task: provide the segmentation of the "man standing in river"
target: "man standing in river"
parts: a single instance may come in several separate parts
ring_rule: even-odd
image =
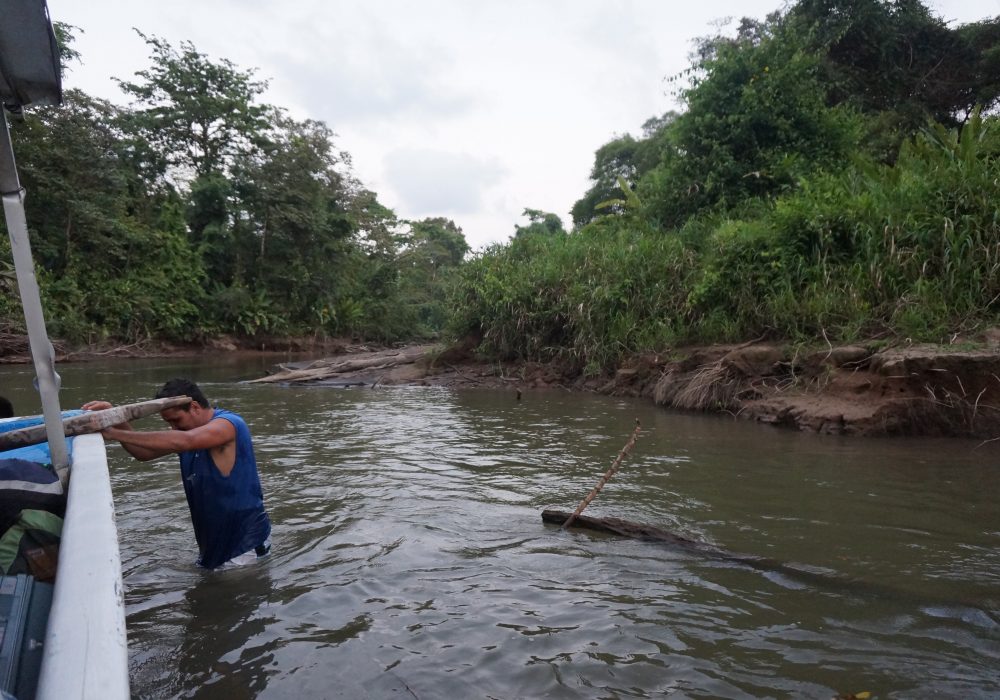
[[[263,497],[250,432],[242,417],[225,409],[212,408],[199,387],[187,379],[171,379],[157,393],[155,398],[186,396],[193,399],[188,406],[163,409],[161,416],[172,428],[164,431],[135,431],[127,422],[101,431],[105,438],[119,441],[130,454],[144,462],[172,453],[179,454],[182,480],[199,549],[198,564],[209,569],[246,564],[269,552],[270,521],[263,504]],[[112,407],[107,401],[92,401],[82,405],[85,410],[102,410]]]

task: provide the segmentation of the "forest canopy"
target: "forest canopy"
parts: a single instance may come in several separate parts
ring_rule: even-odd
[[[262,100],[267,85],[255,72],[145,34],[152,66],[119,84],[132,103],[124,108],[70,89],[61,108],[31,111],[11,129],[28,198],[28,220],[52,332],[75,342],[132,342],[149,338],[195,341],[222,334],[251,338],[280,335],[346,336],[387,341],[474,336],[491,357],[566,361],[594,372],[628,355],[688,343],[728,342],[763,337],[804,342],[891,338],[943,342],[1000,324],[1000,159],[1000,17],[951,27],[918,0],[798,0],[761,19],[744,18],[728,31],[696,40],[689,68],[648,89],[673,91],[681,107],[647,119],[638,135],[619,135],[596,150],[589,188],[574,205],[569,230],[556,214],[528,207],[509,241],[471,254],[462,230],[447,217],[403,221],[353,175],[350,155],[338,149],[330,125],[296,118]],[[16,331],[21,324],[5,240],[0,242],[0,323]],[[65,60],[74,61],[71,33],[61,27]]]
[[[118,84],[132,103],[125,108],[72,89],[66,91],[61,107],[32,109],[10,126],[27,199],[27,217],[51,332],[73,342],[133,342],[149,339],[196,342],[221,334],[249,337],[283,335],[356,336],[385,341],[439,335],[444,323],[443,270],[458,265],[468,248],[461,229],[447,218],[402,221],[353,175],[349,153],[338,150],[332,130],[323,122],[293,119],[282,108],[260,101],[267,85],[254,74],[225,60],[212,60],[187,41],[175,47],[160,38],[140,34],[150,49],[151,67]],[[0,241],[0,323],[16,332],[22,326],[7,240]],[[77,59],[70,27],[57,26],[65,65]]]

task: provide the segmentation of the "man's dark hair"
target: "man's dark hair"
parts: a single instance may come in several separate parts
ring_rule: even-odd
[[[14,417],[14,410],[12,405],[10,401],[4,397],[0,396],[0,418],[7,418]]]
[[[175,378],[166,382],[162,388],[157,392],[154,398],[159,399],[180,396],[187,396],[204,408],[209,408],[210,404],[200,388],[193,382],[187,379],[181,378]]]

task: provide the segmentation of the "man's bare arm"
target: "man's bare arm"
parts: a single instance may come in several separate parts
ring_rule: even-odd
[[[193,450],[217,448],[234,440],[236,435],[235,427],[226,419],[211,420],[208,424],[189,430],[139,431],[117,426],[106,429],[101,433],[107,438],[118,440],[128,452],[138,459],[145,461],[168,454]]]
[[[170,453],[165,451],[161,452],[138,446],[126,444],[122,441],[122,445],[132,456],[141,461],[148,461]],[[113,407],[112,403],[105,401],[98,400],[85,403],[81,408],[85,410],[92,411],[106,410]],[[112,427],[121,431],[134,431],[133,427],[127,421]],[[105,429],[102,433],[106,440],[111,437],[107,434],[109,429]]]

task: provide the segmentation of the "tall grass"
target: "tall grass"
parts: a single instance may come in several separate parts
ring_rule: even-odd
[[[591,371],[611,366],[628,354],[659,350],[675,344],[738,341],[759,337],[799,341],[820,338],[849,343],[878,334],[934,342],[1000,322],[1000,135],[997,117],[984,120],[977,113],[959,134],[932,127],[905,146],[894,166],[880,165],[862,158],[835,174],[818,174],[799,183],[798,189],[775,200],[744,203],[741,217],[716,213],[691,218],[680,231],[655,230],[634,214],[605,218],[567,236],[535,236],[487,249],[465,267],[454,298],[453,332],[477,329],[484,337],[483,349],[498,356],[545,360],[561,359]]]
[[[693,272],[694,256],[677,238],[652,235],[600,222],[579,235],[530,237],[488,249],[463,267],[452,325],[454,332],[482,331],[485,351],[506,358],[558,360],[595,370],[614,361],[624,353],[659,347],[672,341],[683,324],[679,316],[684,310],[688,275]]]

